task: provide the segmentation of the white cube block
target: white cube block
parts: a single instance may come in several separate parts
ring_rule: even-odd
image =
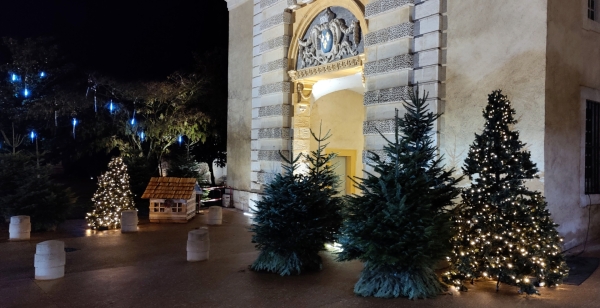
[[[231,195],[228,195],[226,194],[222,196],[222,201],[223,207],[231,207]]]
[[[17,225],[26,225],[30,224],[30,217],[25,215],[19,215],[17,216],[12,216],[10,219],[10,224]]]
[[[64,265],[62,266],[46,268],[36,268],[35,271],[35,279],[38,280],[47,280],[56,279],[64,277],[65,267]]]
[[[31,225],[29,216],[20,215],[18,216],[13,216],[10,218],[9,231],[9,240],[26,240],[30,239]]]
[[[209,241],[209,236],[208,229],[206,228],[199,228],[201,229],[196,229],[188,232],[188,241]]]
[[[201,252],[194,252],[188,251],[187,254],[187,261],[191,262],[207,260],[209,259],[209,251]]]
[[[209,256],[210,243],[208,229],[204,228],[193,230],[188,233],[188,239],[186,248],[187,254],[187,261],[193,262],[198,261],[207,260]]]
[[[122,233],[129,232],[136,232],[138,231],[137,227],[138,221],[137,210],[125,210],[121,212],[121,231]]]
[[[36,244],[36,253],[34,256],[35,279],[40,280],[49,280],[64,277],[64,271],[66,260],[66,255],[64,249],[64,242],[55,240],[51,240]]]
[[[207,224],[212,225],[221,225],[222,223],[222,207],[218,206],[211,206],[209,209],[208,216],[208,220]]]
[[[36,245],[36,254],[50,254],[55,253],[60,251],[64,251],[64,242],[56,240],[50,240],[42,242],[41,242]]]

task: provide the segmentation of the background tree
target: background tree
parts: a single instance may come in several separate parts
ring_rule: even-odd
[[[394,140],[388,140],[384,148],[385,158],[370,152],[374,173],[367,172],[367,177],[354,182],[363,194],[349,196],[344,213],[344,220],[339,241],[342,247],[337,259],[344,261],[357,259],[364,262],[364,268],[353,291],[362,296],[423,298],[434,297],[445,289],[434,271],[436,264],[450,253],[450,240],[452,233],[449,208],[452,204],[452,199],[458,195],[457,183],[460,179],[452,179],[453,170],[445,171],[432,138],[433,125],[440,115],[430,112],[427,106],[427,95],[419,98],[418,87],[410,97],[410,101],[404,103],[406,111],[403,118],[395,117],[396,126]]]
[[[122,157],[115,157],[108,163],[109,170],[100,176],[98,183],[98,188],[92,200],[94,203],[95,207],[91,213],[88,213],[86,218],[88,225],[93,229],[107,228],[111,229],[120,227],[121,211],[126,210],[135,209],[133,197],[129,184],[129,176],[127,171],[127,167],[123,162]]]
[[[254,234],[252,240],[260,251],[259,256],[251,266],[253,270],[277,273],[283,276],[302,273],[307,271],[321,269],[322,263],[319,252],[325,249],[325,243],[331,241],[338,232],[341,221],[340,211],[341,199],[333,196],[337,194],[337,178],[330,163],[336,154],[324,154],[325,145],[320,144],[329,137],[329,133],[323,138],[312,135],[318,142],[318,147],[309,158],[309,174],[296,173],[302,154],[291,160],[282,156],[284,173],[276,173],[274,179],[266,186],[264,198],[257,202],[257,210],[251,230]]]
[[[0,65],[0,74],[6,77],[0,79],[0,128],[6,136],[5,142],[10,143],[15,153],[17,145],[25,145],[12,136],[28,135],[33,129],[42,141],[55,138],[57,125],[63,124],[63,114],[76,112],[75,104],[70,103],[69,88],[73,86],[71,81],[73,69],[59,54],[58,49],[52,38],[31,38],[20,40],[4,38],[3,43],[7,50],[8,62]],[[69,123],[70,118],[65,122]]]
[[[22,154],[0,154],[0,212],[5,220],[16,215],[27,215],[31,217],[32,229],[37,231],[52,230],[66,219],[75,201],[70,189],[56,183],[50,178],[51,168],[47,166],[37,167],[30,156]]]
[[[195,73],[200,76],[212,76],[209,78],[205,78],[206,82],[205,87],[194,105],[195,108],[204,113],[211,119],[207,126],[206,140],[194,146],[193,153],[197,160],[208,164],[211,177],[211,183],[215,184],[213,164],[221,168],[226,166],[227,150],[227,111],[228,107],[227,96],[228,94],[227,71],[222,68],[227,66],[227,51],[217,48],[215,50],[201,54],[197,54],[195,58],[196,62]]]
[[[462,281],[466,279],[490,278],[497,280],[497,287],[501,283],[518,286],[521,292],[538,293],[533,284],[552,286],[560,283],[568,275],[568,269],[561,253],[561,239],[547,209],[547,204],[540,193],[529,190],[525,185],[525,180],[535,178],[538,170],[531,160],[529,152],[524,150],[524,145],[519,139],[519,132],[511,129],[517,122],[513,117],[515,112],[506,96],[496,89],[488,97],[488,103],[483,112],[485,122],[483,133],[475,135],[475,140],[464,163],[463,171],[472,184],[461,193],[463,203],[454,219],[457,233],[452,240],[453,252],[450,256],[451,267],[445,279],[465,290]]]
[[[170,162],[168,174],[169,176],[187,178],[197,178],[200,184],[199,174],[200,164],[196,161],[194,156],[190,154],[187,150],[174,150],[169,160]]]

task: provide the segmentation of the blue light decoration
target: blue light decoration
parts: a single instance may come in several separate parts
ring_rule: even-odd
[[[73,132],[72,130],[73,137],[75,140],[75,130],[76,126],[78,123],[77,119],[75,118],[72,119]]]
[[[34,140],[36,136],[36,135],[34,131],[31,131],[30,136],[32,144]]]
[[[180,134],[178,137],[178,142],[180,146],[181,146],[181,145],[183,141],[182,137]]]
[[[145,135],[144,131],[141,131],[139,134],[140,140],[143,141],[145,140]]]
[[[16,82],[18,80],[18,76],[16,74],[12,73],[11,76],[11,80],[12,82]]]
[[[131,125],[135,125],[135,114],[136,112],[134,108],[133,112],[131,122],[130,120]]]
[[[23,92],[24,97],[28,97],[30,94],[30,92],[26,87]]]
[[[112,115],[113,109],[114,111],[114,106],[112,101],[111,99],[109,106],[109,110]]]
[[[42,78],[46,77],[46,73],[42,71],[41,73],[40,71],[40,78]]]

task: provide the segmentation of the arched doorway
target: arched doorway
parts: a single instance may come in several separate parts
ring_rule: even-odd
[[[363,32],[360,20],[347,8],[339,6],[311,8],[313,16],[294,26],[294,34],[289,54],[290,69],[288,73],[294,83],[292,126],[294,130],[292,148],[294,156],[302,153],[307,154],[317,148],[317,144],[310,134],[311,130],[318,135],[320,129],[323,136],[330,130],[332,136],[328,141],[327,151],[339,154],[334,163],[341,182],[340,190],[345,194],[351,194],[354,188],[350,181],[346,181],[347,176],[356,176],[362,169],[362,152],[364,148],[363,123],[365,118],[363,72],[364,52]]]

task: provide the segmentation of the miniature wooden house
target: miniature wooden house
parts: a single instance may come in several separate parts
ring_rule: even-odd
[[[152,177],[141,199],[150,199],[149,212],[150,222],[172,222],[185,223],[196,215],[196,194],[200,194],[200,189],[195,178],[158,177]]]

